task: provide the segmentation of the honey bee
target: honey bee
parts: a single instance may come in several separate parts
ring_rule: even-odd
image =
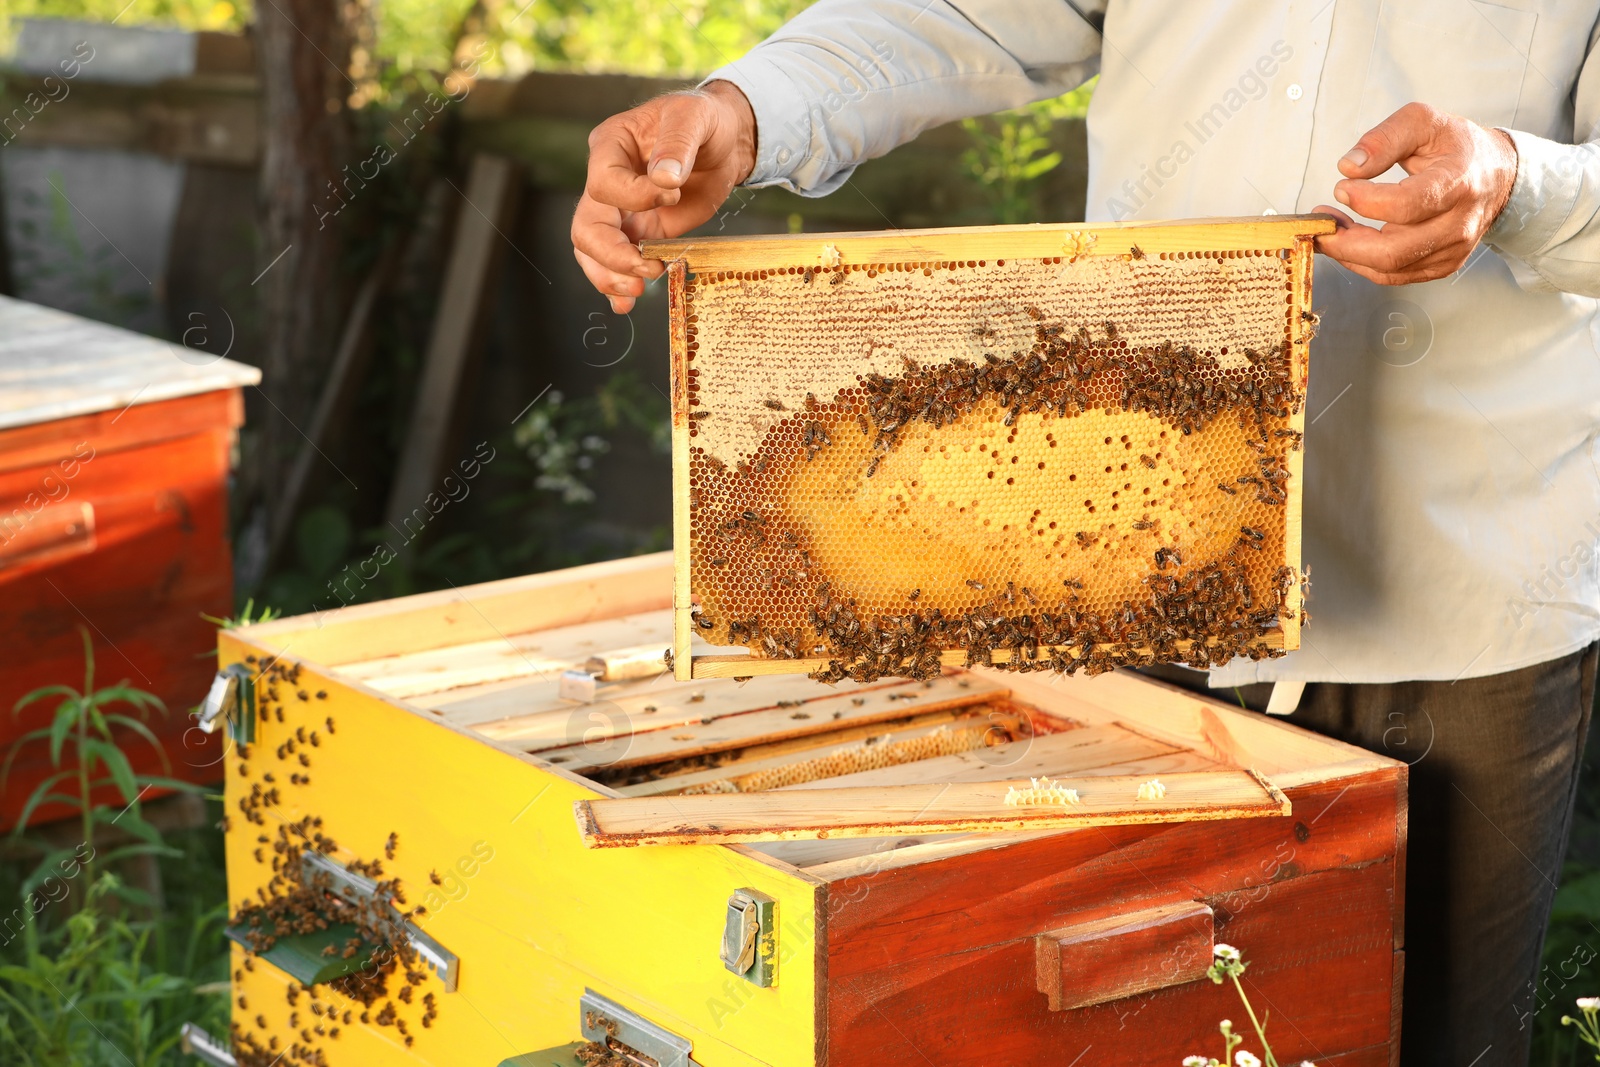
[[[814,276],[814,271],[808,267],[804,272],[802,280],[803,284],[808,285],[812,283]]]
[[[921,592],[920,587],[911,591],[908,595],[907,600],[914,602],[919,599]]]
[[[786,409],[782,402],[774,398],[768,398],[763,401],[764,406],[771,410],[778,411],[782,411]]]
[[[846,279],[845,271],[839,270],[833,273],[829,280],[829,284],[832,286],[843,284]]]
[[[982,591],[985,587],[983,583],[976,580],[969,579],[965,581],[966,585],[975,590]]]
[[[1100,539],[1097,535],[1086,532],[1080,531],[1075,534],[1075,539],[1081,548],[1086,549],[1090,547]]]
[[[1063,580],[1063,586],[1069,588],[1081,591],[1084,587],[1081,580],[1071,578]]]
[[[1225,483],[1218,483],[1218,488],[1229,495],[1236,495],[1237,491],[1234,487],[1224,482]]]
[[[1133,529],[1142,531],[1151,529],[1157,527],[1157,521],[1146,518],[1142,518],[1131,523]]]
[[[1139,458],[1141,464],[1150,469],[1155,469],[1157,465],[1156,460],[1146,454],[1141,454]]]
[[[1144,260],[1146,257],[1144,252],[1137,244],[1130,246],[1129,256],[1135,260]]]
[[[876,455],[870,461],[865,473],[865,478],[872,478],[876,472],[882,459],[882,455]]]
[[[709,560],[708,564],[713,567],[722,567],[726,565],[727,561],[725,557],[716,557]]]

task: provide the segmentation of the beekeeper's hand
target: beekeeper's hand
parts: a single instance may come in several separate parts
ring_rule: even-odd
[[[663,96],[606,120],[592,131],[586,188],[576,207],[571,233],[576,258],[590,281],[609,299],[614,313],[630,312],[647,281],[663,272],[663,263],[643,258],[635,244],[642,239],[676,237],[707,221],[755,165],[756,125],[753,112],[743,93],[729,82],[714,81],[699,89]]]

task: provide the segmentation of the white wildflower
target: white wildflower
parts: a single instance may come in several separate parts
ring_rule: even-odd
[[[1182,1067],[1209,1067],[1210,1061],[1205,1057],[1196,1055],[1192,1055],[1185,1058],[1182,1062]]]
[[[1261,1060],[1254,1054],[1248,1051],[1241,1049],[1235,1053],[1235,1062],[1238,1067],[1261,1067]]]
[[[1581,1010],[1586,1012],[1591,1011],[1600,1011],[1600,997],[1581,997],[1576,1000],[1577,1007]]]
[[[1239,950],[1233,946],[1225,943],[1217,943],[1214,948],[1214,958],[1227,962],[1238,962],[1241,958],[1241,954]]]
[[[1136,798],[1142,801],[1157,800],[1165,797],[1167,791],[1165,786],[1157,779],[1151,779],[1150,781],[1139,784]]]

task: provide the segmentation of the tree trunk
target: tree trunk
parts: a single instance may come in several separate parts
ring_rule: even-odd
[[[264,402],[251,414],[258,431],[253,456],[248,456],[240,477],[249,517],[238,549],[241,588],[252,588],[262,576],[264,536],[283,481],[314,407],[339,334],[345,287],[341,269],[339,213],[359,188],[342,184],[352,140],[348,103],[357,86],[350,73],[352,48],[365,5],[337,0],[266,0],[256,5],[256,33],[264,114],[261,178],[262,243],[258,263],[265,346],[262,358]]]

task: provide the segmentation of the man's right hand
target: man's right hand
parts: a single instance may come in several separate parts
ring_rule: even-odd
[[[590,134],[587,185],[575,211],[571,234],[577,260],[587,276],[618,314],[630,311],[646,282],[664,271],[662,262],[644,259],[635,244],[642,239],[676,237],[706,222],[755,167],[756,121],[745,95],[730,82],[714,81],[699,89],[663,96],[605,121]]]

